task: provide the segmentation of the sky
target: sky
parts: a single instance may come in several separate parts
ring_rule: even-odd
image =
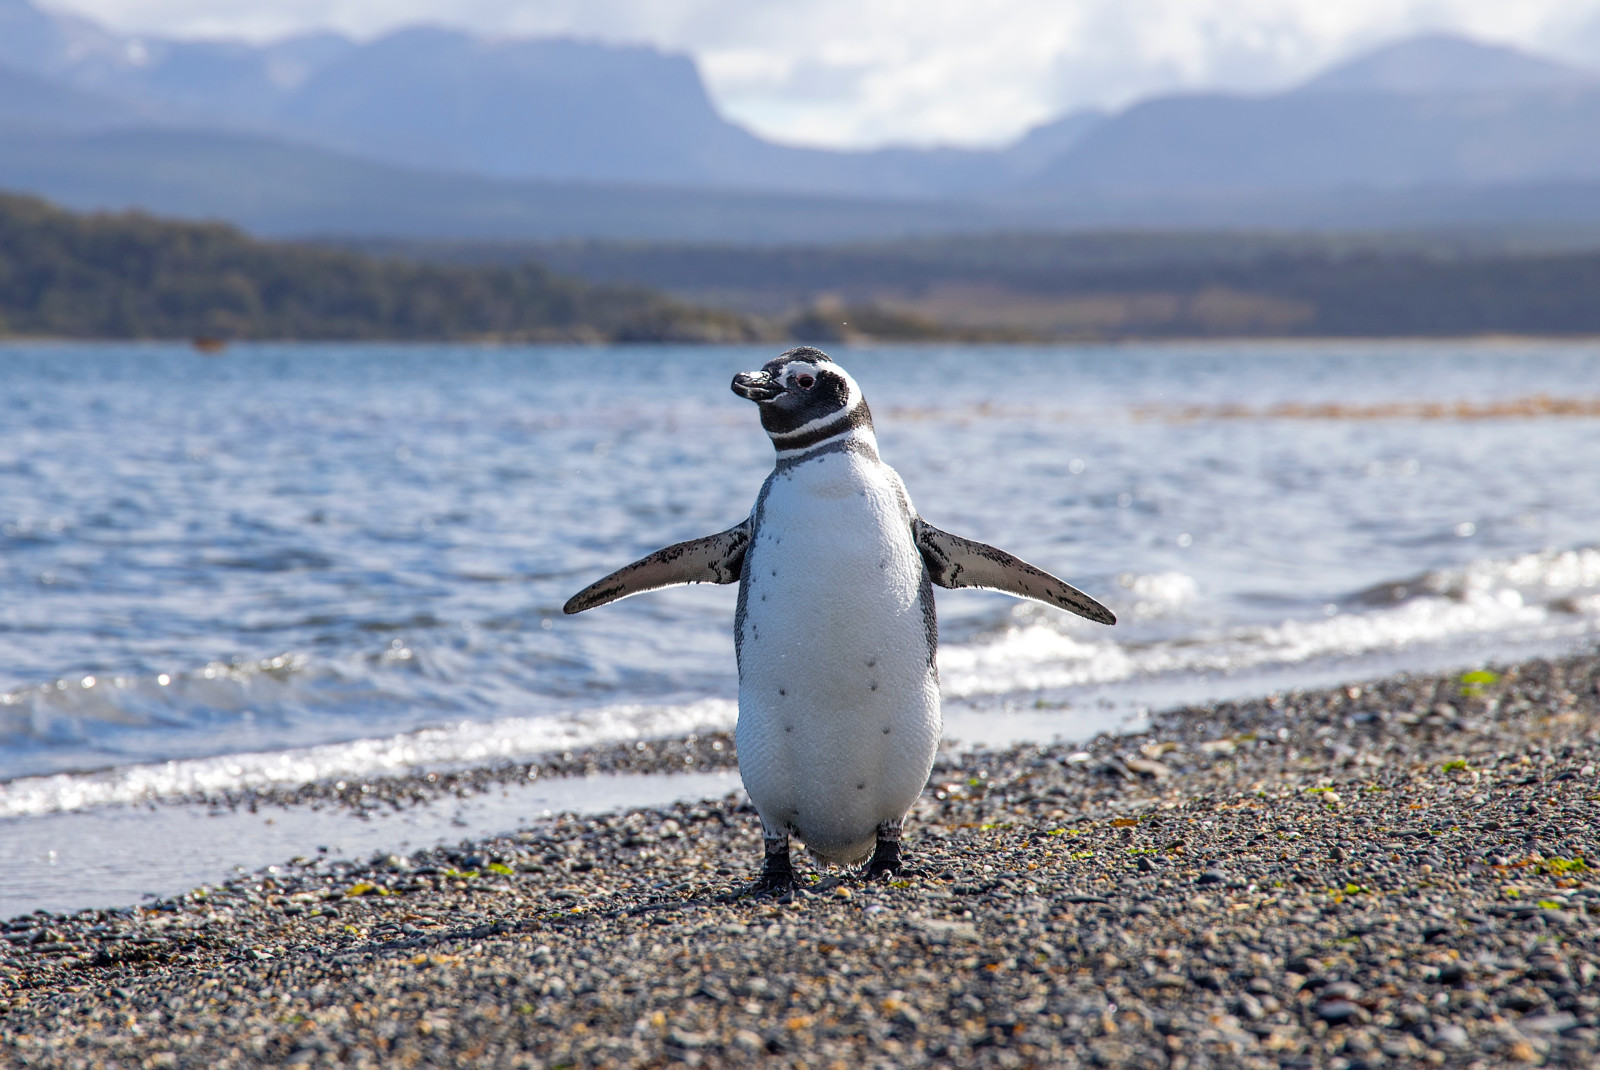
[[[1158,93],[1200,89],[1263,91],[1286,87],[1345,57],[1415,33],[1446,31],[1517,46],[1600,68],[1600,0],[785,0],[131,0],[42,0],[54,9],[75,12],[122,31],[160,36],[273,38],[327,28],[365,39],[417,22],[447,25],[487,36],[561,35],[656,47],[693,55],[722,114],[773,140],[837,148],[906,144],[997,145],[1034,125],[1081,108],[1115,108]]]

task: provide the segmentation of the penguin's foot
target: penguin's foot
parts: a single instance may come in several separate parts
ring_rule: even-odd
[[[770,841],[767,845],[762,874],[746,893],[761,896],[782,896],[792,893],[798,886],[787,843],[777,844]]]
[[[886,822],[878,827],[875,849],[867,865],[865,876],[868,881],[904,873],[905,867],[901,852],[901,826],[899,822]]]
[[[884,877],[900,875],[905,872],[899,841],[885,843],[880,841],[867,865],[865,876],[867,880],[876,880]]]

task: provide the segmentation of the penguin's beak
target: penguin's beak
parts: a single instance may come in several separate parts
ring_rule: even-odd
[[[742,372],[735,375],[731,384],[732,391],[742,397],[758,403],[769,401],[783,393],[785,389],[765,372]]]

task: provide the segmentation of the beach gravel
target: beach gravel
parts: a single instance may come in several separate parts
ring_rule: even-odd
[[[807,889],[778,901],[739,895],[760,862],[759,826],[741,797],[596,817],[559,817],[511,836],[356,864],[307,859],[135,909],[16,917],[0,931],[0,1064],[22,1066],[225,1067],[242,1066],[595,1065],[1305,1067],[1600,1065],[1600,877],[1589,865],[1600,845],[1600,660],[1588,654],[1473,673],[1391,680],[1162,713],[1143,734],[963,755],[941,763],[909,822],[905,877],[872,883],[805,865]],[[728,761],[728,747],[679,741],[664,750]]]

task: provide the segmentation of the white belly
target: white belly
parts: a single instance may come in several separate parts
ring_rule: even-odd
[[[740,626],[740,708],[736,736],[741,776],[766,826],[793,830],[819,856],[834,862],[856,862],[871,852],[878,824],[903,817],[922,790],[932,767],[941,732],[939,694],[921,599],[923,564],[913,542],[898,479],[888,467],[853,453],[830,453],[777,475],[762,507],[755,538],[746,553],[744,613]]]

